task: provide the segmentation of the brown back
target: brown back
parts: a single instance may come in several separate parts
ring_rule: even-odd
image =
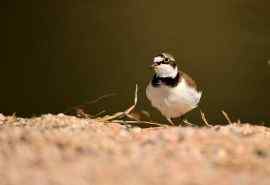
[[[197,84],[195,82],[190,76],[182,71],[180,71],[180,75],[181,73],[180,78],[183,77],[186,81],[189,86],[194,87],[197,91],[198,89]]]

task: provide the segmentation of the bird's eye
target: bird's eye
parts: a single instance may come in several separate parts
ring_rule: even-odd
[[[165,58],[164,61],[167,62],[170,60],[167,58]]]

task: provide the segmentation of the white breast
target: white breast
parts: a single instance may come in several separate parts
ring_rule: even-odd
[[[162,85],[158,87],[152,87],[151,83],[147,86],[146,91],[146,95],[147,97],[150,101],[153,107],[157,108],[166,118],[172,118],[179,117],[193,109],[196,108],[200,100],[202,93],[203,92],[198,92],[195,88],[188,86],[185,80],[186,79],[182,79],[180,83],[175,87],[170,87],[163,85]]]

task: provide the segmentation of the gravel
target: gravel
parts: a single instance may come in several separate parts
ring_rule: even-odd
[[[270,185],[270,129],[263,126],[256,126],[249,124],[234,124],[209,128],[205,127],[159,127],[147,128],[133,127],[112,123],[106,123],[98,122],[92,119],[84,119],[62,114],[54,115],[49,114],[29,119],[0,115],[0,185],[37,185],[86,185],[90,184],[105,185],[117,184],[122,185],[148,185],[152,184],[159,185],[209,185],[213,184],[224,185]]]

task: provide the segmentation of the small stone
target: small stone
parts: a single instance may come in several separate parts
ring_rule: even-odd
[[[62,113],[57,114],[58,117],[62,117],[66,116]]]
[[[142,132],[140,131],[143,130],[139,127],[135,127],[131,129],[131,132],[136,133]]]

